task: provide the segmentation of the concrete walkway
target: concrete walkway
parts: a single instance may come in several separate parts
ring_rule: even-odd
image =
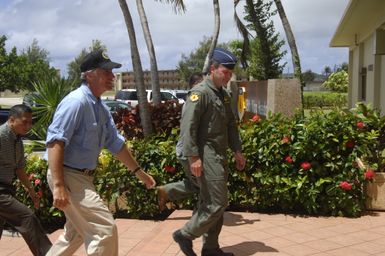
[[[385,212],[372,212],[360,218],[322,217],[316,217],[296,216],[280,214],[270,214],[226,212],[224,226],[220,236],[220,242],[224,251],[232,251],[236,256],[262,255],[277,256],[289,255],[346,256],[385,255]],[[191,214],[191,211],[175,211],[166,221],[151,221],[124,219],[117,219],[119,234],[119,256],[182,256],[178,246],[172,239],[172,232],[182,226],[188,219]],[[0,241],[0,255],[25,256],[31,255],[23,239],[19,237],[3,237]],[[200,255],[202,240],[197,238],[194,242],[194,250]],[[59,230],[49,236],[53,242],[63,230]],[[76,256],[86,255],[83,247],[77,251]]]

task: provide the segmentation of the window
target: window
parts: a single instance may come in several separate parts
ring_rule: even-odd
[[[360,78],[359,91],[359,95],[358,95],[360,100],[362,101],[366,101],[366,96],[367,78],[367,70],[364,66],[361,70],[360,74]]]

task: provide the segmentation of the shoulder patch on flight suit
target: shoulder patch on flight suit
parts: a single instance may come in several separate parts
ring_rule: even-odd
[[[195,102],[199,100],[200,96],[200,94],[196,92],[192,92],[190,96],[189,95],[189,99],[193,102]]]

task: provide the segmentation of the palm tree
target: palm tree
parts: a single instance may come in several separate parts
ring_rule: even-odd
[[[146,89],[144,85],[144,78],[142,66],[136,39],[135,31],[131,15],[126,0],[118,0],[124,17],[125,21],[130,42],[132,63],[136,84],[137,89],[140,114],[141,122],[143,129],[143,133],[145,137],[149,136],[153,131],[151,120],[149,107],[147,99]]]
[[[274,0],[276,6],[284,29],[291,52],[293,68],[294,72],[294,77],[298,78],[300,82],[301,88],[302,111],[303,113],[303,103],[304,105],[303,93],[304,81],[301,68],[300,62],[300,58],[298,52],[294,35],[291,29],[291,27],[286,15],[284,9],[280,0]]]
[[[218,38],[220,29],[220,9],[218,0],[213,0],[214,11],[215,23],[214,30],[210,47],[205,60],[204,66],[202,70],[202,73],[208,73],[209,67],[209,60],[210,60],[217,43]]]
[[[250,35],[246,27],[242,22],[238,15],[237,16],[236,8],[240,0],[234,0],[234,20],[235,20],[238,31],[240,32],[243,38],[243,42],[242,49],[240,56],[240,64],[241,62],[243,68],[246,69],[248,66],[247,61],[247,57],[246,57],[250,52],[250,44],[249,37]]]
[[[143,4],[142,0],[136,0],[136,3],[138,11],[145,40],[149,54],[150,59],[151,73],[151,80],[152,98],[154,105],[159,105],[161,102],[161,100],[159,78],[157,63],[156,58],[154,47],[151,35],[149,28],[148,23]]]
[[[276,6],[286,35],[289,46],[291,51],[293,68],[294,72],[294,76],[298,78],[300,81],[302,86],[303,80],[300,62],[300,58],[298,52],[294,35],[291,29],[291,27],[286,15],[284,9],[280,0],[274,0]]]
[[[153,43],[145,11],[142,0],[136,0],[137,7],[139,15],[141,21],[141,25],[146,43],[149,54],[150,59],[151,73],[151,77],[152,99],[154,104],[156,105],[160,104],[161,100],[159,77],[157,64],[155,52]],[[183,1],[178,1],[174,0],[174,1],[169,0],[168,3],[172,3],[176,12],[179,10],[185,11],[185,7]]]
[[[181,12],[179,11],[185,12],[186,8],[184,4],[184,1],[182,0],[157,0],[155,1],[170,3],[168,4],[172,4],[175,12]]]

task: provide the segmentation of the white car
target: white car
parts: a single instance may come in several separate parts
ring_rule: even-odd
[[[138,104],[138,100],[137,91],[136,89],[123,89],[119,91],[118,91],[115,96],[115,100],[124,102],[134,107]],[[162,102],[170,100],[174,100],[179,102],[180,104],[184,104],[184,100],[181,100],[168,91],[164,90],[160,90],[161,96],[161,100]],[[147,94],[147,98],[148,102],[152,102],[152,90],[146,90]]]
[[[188,94],[188,90],[169,90],[170,94],[171,93],[179,99],[180,101],[183,100],[183,104],[185,102],[187,94]]]

